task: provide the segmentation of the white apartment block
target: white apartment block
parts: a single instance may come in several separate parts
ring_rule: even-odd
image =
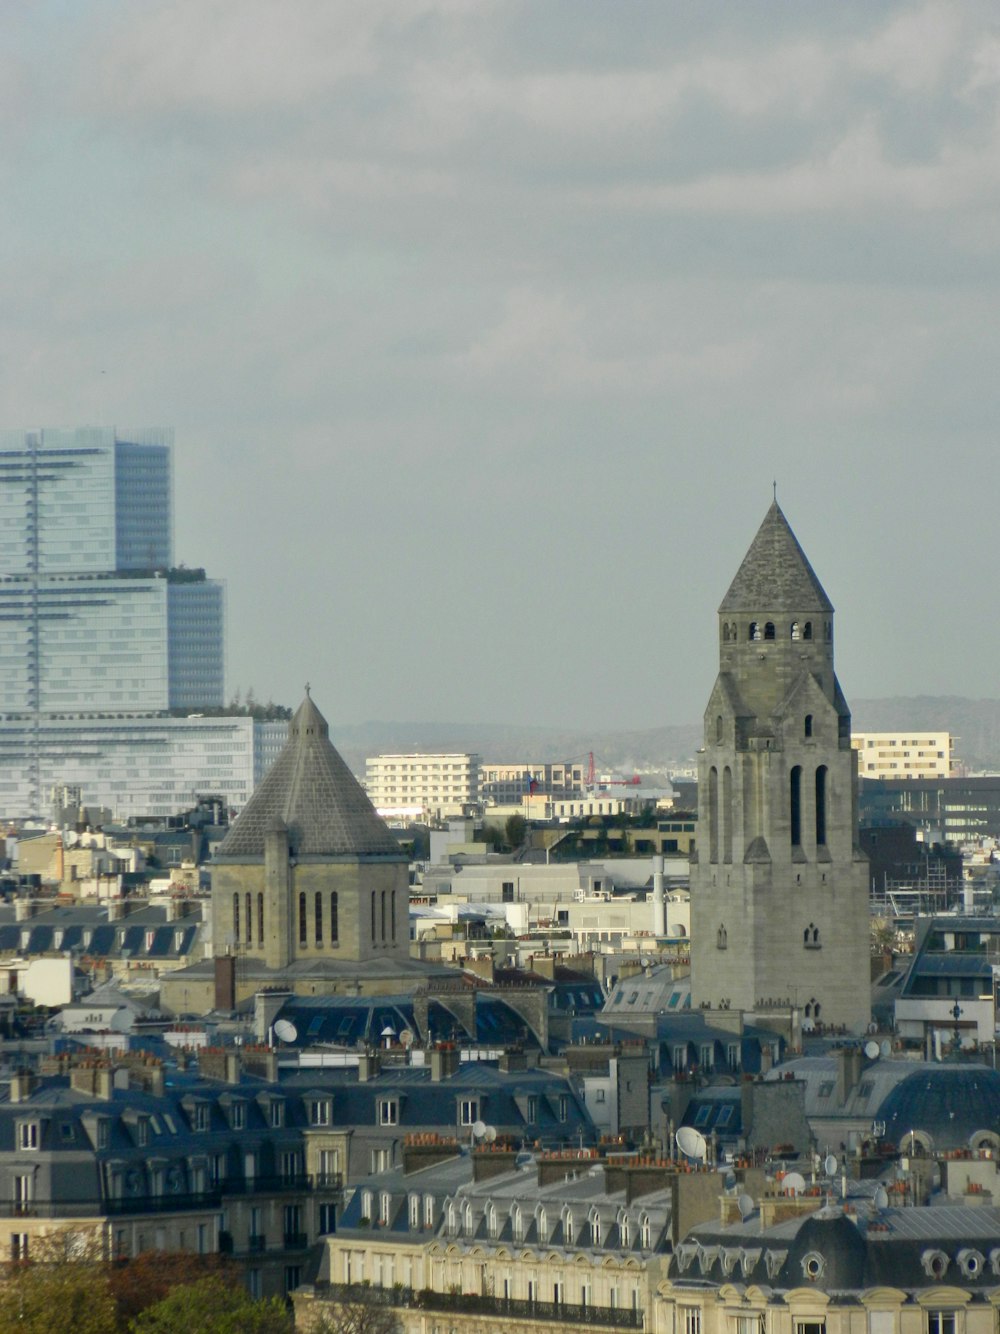
[[[951,776],[953,765],[953,739],[949,732],[904,732],[852,733],[852,745],[858,752],[858,771],[860,777],[869,779],[900,778],[945,778]]]
[[[387,819],[404,810],[413,819],[439,820],[461,815],[479,799],[480,755],[472,753],[445,754],[386,754],[366,759],[366,786],[369,798],[380,814]]]

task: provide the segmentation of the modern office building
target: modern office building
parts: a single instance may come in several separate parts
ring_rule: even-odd
[[[168,711],[215,709],[224,703],[224,589],[201,571],[173,567],[171,430],[75,429],[0,434],[0,649],[0,814],[6,817],[40,816],[50,788],[65,783],[80,785],[87,806],[109,806],[117,813],[162,813],[171,781],[189,802],[193,794],[186,762],[192,730]],[[253,786],[253,726],[244,719],[246,786],[241,775],[230,792],[210,770],[209,759],[231,749],[235,737],[200,737],[201,756],[190,755],[195,787],[223,791],[232,804],[243,803]],[[131,812],[120,809],[124,792],[131,792]],[[204,720],[217,726],[237,720]]]
[[[858,771],[861,778],[948,778],[953,770],[953,739],[947,731],[932,732],[906,732],[852,733],[852,745],[858,752]]]

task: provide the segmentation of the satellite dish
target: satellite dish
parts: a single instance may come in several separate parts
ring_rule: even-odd
[[[833,1154],[829,1154],[824,1158],[823,1168],[826,1175],[832,1177],[836,1174],[839,1166],[837,1157]]]
[[[879,1186],[874,1194],[873,1201],[875,1208],[881,1211],[886,1209],[889,1204],[889,1198],[888,1193],[884,1187]]]
[[[676,1133],[675,1137],[678,1149],[686,1157],[699,1161],[704,1161],[707,1155],[707,1147],[705,1138],[699,1131],[689,1126],[682,1126]]]
[[[404,1048],[409,1049],[412,1045],[414,1041],[414,1036],[412,1031],[405,1027],[399,1036],[399,1042]]]
[[[783,1190],[797,1196],[801,1194],[806,1188],[806,1183],[804,1177],[799,1173],[793,1172],[786,1175],[782,1180],[781,1185]]]
[[[883,1058],[891,1056],[892,1051],[892,1044],[887,1038],[880,1043],[880,1053]]]
[[[484,1137],[487,1143],[491,1143],[495,1142],[497,1138],[497,1130],[495,1126],[489,1125],[485,1126]]]
[[[485,1137],[485,1133],[487,1128],[485,1123],[481,1120],[476,1120],[472,1126],[472,1134],[477,1139],[481,1139]]]
[[[864,1047],[864,1054],[867,1059],[872,1060],[877,1060],[881,1053],[880,1045],[875,1040],[869,1040]]]
[[[738,1197],[737,1206],[742,1220],[746,1220],[754,1211],[755,1206],[752,1198],[749,1194],[743,1193]]]
[[[296,1026],[290,1020],[284,1019],[278,1019],[273,1026],[275,1036],[281,1041],[287,1043],[294,1043],[299,1035]]]

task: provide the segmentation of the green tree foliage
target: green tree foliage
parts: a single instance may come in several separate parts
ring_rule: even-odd
[[[498,851],[505,845],[505,837],[504,832],[498,825],[492,824],[485,824],[482,829],[480,835],[480,839],[486,846]]]
[[[310,1334],[400,1334],[402,1326],[395,1310],[377,1289],[363,1289],[354,1286],[342,1288],[333,1300],[323,1300],[310,1305],[301,1327]]]
[[[11,1264],[4,1267],[4,1280],[0,1286],[0,1330],[16,1331],[20,1334],[116,1334],[118,1327],[116,1303],[110,1289],[106,1269],[84,1258]]]
[[[524,843],[528,827],[525,818],[519,814],[513,814],[506,820],[505,827],[506,840],[511,848],[520,848]]]
[[[218,1276],[209,1276],[189,1285],[175,1287],[160,1301],[149,1307],[133,1320],[130,1327],[131,1334],[262,1334],[294,1334],[292,1318],[279,1298],[256,1300]]]

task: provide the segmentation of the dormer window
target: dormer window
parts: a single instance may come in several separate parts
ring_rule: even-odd
[[[243,1130],[246,1126],[246,1106],[244,1102],[240,1101],[234,1101],[231,1107],[230,1120],[231,1128],[235,1130]]]
[[[399,1107],[398,1100],[394,1098],[385,1098],[378,1101],[378,1124],[382,1126],[394,1126],[398,1124],[399,1116]]]
[[[435,1200],[433,1195],[428,1194],[424,1196],[423,1211],[424,1209],[424,1227],[429,1229],[433,1227],[435,1219]]]
[[[476,1098],[467,1098],[460,1100],[460,1124],[463,1126],[472,1126],[479,1118],[479,1100]]]
[[[284,1101],[276,1099],[271,1101],[270,1108],[270,1124],[272,1128],[281,1128],[284,1124]]]
[[[415,1229],[419,1228],[420,1222],[420,1197],[416,1194],[411,1194],[408,1198],[408,1207],[409,1225],[411,1229]]]
[[[41,1136],[39,1121],[21,1121],[18,1126],[18,1149],[26,1151],[39,1149]]]
[[[329,1126],[331,1121],[331,1108],[329,1099],[314,1099],[309,1101],[309,1122],[311,1126],[318,1127]]]

